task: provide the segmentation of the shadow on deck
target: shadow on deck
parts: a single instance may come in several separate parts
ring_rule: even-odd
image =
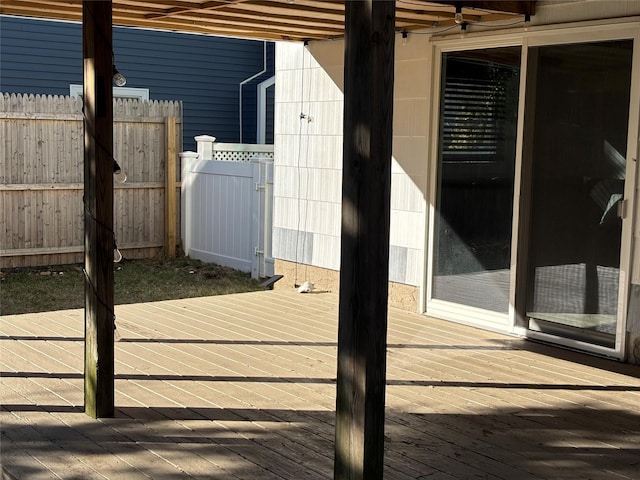
[[[277,291],[116,307],[118,329],[124,338],[116,344],[116,417],[95,421],[82,413],[83,312],[79,310],[0,317],[2,396],[2,467],[4,478],[224,479],[316,479],[333,477],[333,455],[337,298],[331,294],[309,295]],[[640,478],[640,369],[392,309],[389,324],[385,479],[583,479]]]

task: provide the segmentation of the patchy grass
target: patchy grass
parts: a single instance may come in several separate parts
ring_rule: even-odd
[[[259,283],[251,278],[249,274],[240,272],[229,268],[184,258],[165,260],[124,260],[118,264],[114,264],[115,304],[126,304],[254,291],[263,289]],[[41,267],[11,269],[3,271],[0,277],[0,315],[4,315],[70,309],[84,307],[84,277],[82,265],[64,265]]]

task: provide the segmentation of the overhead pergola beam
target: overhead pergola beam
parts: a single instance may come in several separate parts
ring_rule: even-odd
[[[84,401],[85,412],[94,418],[114,416],[114,277],[113,264],[114,252],[113,211],[113,120],[112,81],[113,71],[112,34],[112,0],[83,0],[83,49],[84,71],[83,107],[84,121],[84,188],[85,250],[85,330]]]
[[[344,34],[343,21],[346,1],[342,0],[303,0],[297,1],[279,0],[112,0],[112,21],[114,25],[259,39],[264,40],[287,40],[302,41],[341,38]],[[519,15],[534,14],[535,0],[454,0],[416,1],[396,0],[396,30],[405,31],[453,25],[456,7],[462,7],[466,22],[479,23],[512,19]],[[82,17],[82,0],[1,0],[0,5],[0,14],[30,16],[54,19],[80,21]]]
[[[177,14],[196,11],[197,12],[203,12],[206,10],[213,10],[228,7],[230,3],[241,3],[248,0],[235,0],[234,2],[216,0],[202,3],[197,6],[193,6],[171,7],[158,12],[150,13],[145,16],[148,18],[153,18],[168,17]]]
[[[437,3],[456,6],[457,7],[474,9],[479,10],[486,10],[510,13],[524,15],[534,15],[536,0],[438,0]]]
[[[341,253],[335,453],[334,479],[375,480],[383,478],[388,291],[388,277],[394,68],[395,1],[353,0],[345,3],[344,140]]]

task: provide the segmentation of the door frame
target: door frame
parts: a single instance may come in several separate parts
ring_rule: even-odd
[[[430,81],[433,88],[431,99],[428,180],[429,190],[427,210],[426,262],[423,296],[425,314],[456,322],[548,342],[613,358],[621,359],[625,358],[627,314],[631,275],[634,220],[640,213],[634,210],[638,177],[638,134],[640,127],[640,20],[619,19],[544,26],[533,28],[474,34],[458,38],[431,37],[432,77]],[[524,137],[533,133],[525,130],[524,117],[535,108],[535,101],[525,95],[532,68],[529,57],[529,47],[595,42],[628,39],[633,41],[633,52],[627,142],[627,167],[623,202],[625,213],[622,227],[617,327],[614,349],[529,330],[525,313],[526,295],[526,272],[529,224],[527,199],[530,195],[531,165],[531,142]],[[512,233],[510,297],[509,314],[502,314],[432,298],[436,207],[437,198],[442,55],[447,52],[506,47],[522,46],[515,167]]]
[[[429,157],[431,161],[428,170],[429,195],[427,209],[428,216],[427,223],[425,285],[425,310],[428,315],[460,323],[505,333],[511,332],[512,306],[506,314],[432,298],[435,242],[435,229],[438,180],[438,162],[440,130],[440,99],[442,88],[442,54],[451,52],[522,46],[522,35],[510,33],[500,35],[482,36],[478,38],[446,39],[433,41],[432,95],[431,102],[432,107]],[[517,175],[519,161],[518,157],[521,143],[520,137],[521,133],[518,127],[516,146],[516,158],[515,171]],[[518,111],[518,124],[520,124],[521,106],[519,102]],[[522,97],[522,79],[519,88],[519,96]]]

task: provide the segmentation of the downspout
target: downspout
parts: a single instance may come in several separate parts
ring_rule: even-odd
[[[242,91],[244,85],[258,77],[266,73],[267,69],[267,43],[265,40],[263,43],[264,48],[263,61],[263,69],[259,72],[251,76],[240,82],[239,87],[239,122],[240,136],[239,134],[240,143],[243,143],[243,108],[242,100],[243,96]]]

